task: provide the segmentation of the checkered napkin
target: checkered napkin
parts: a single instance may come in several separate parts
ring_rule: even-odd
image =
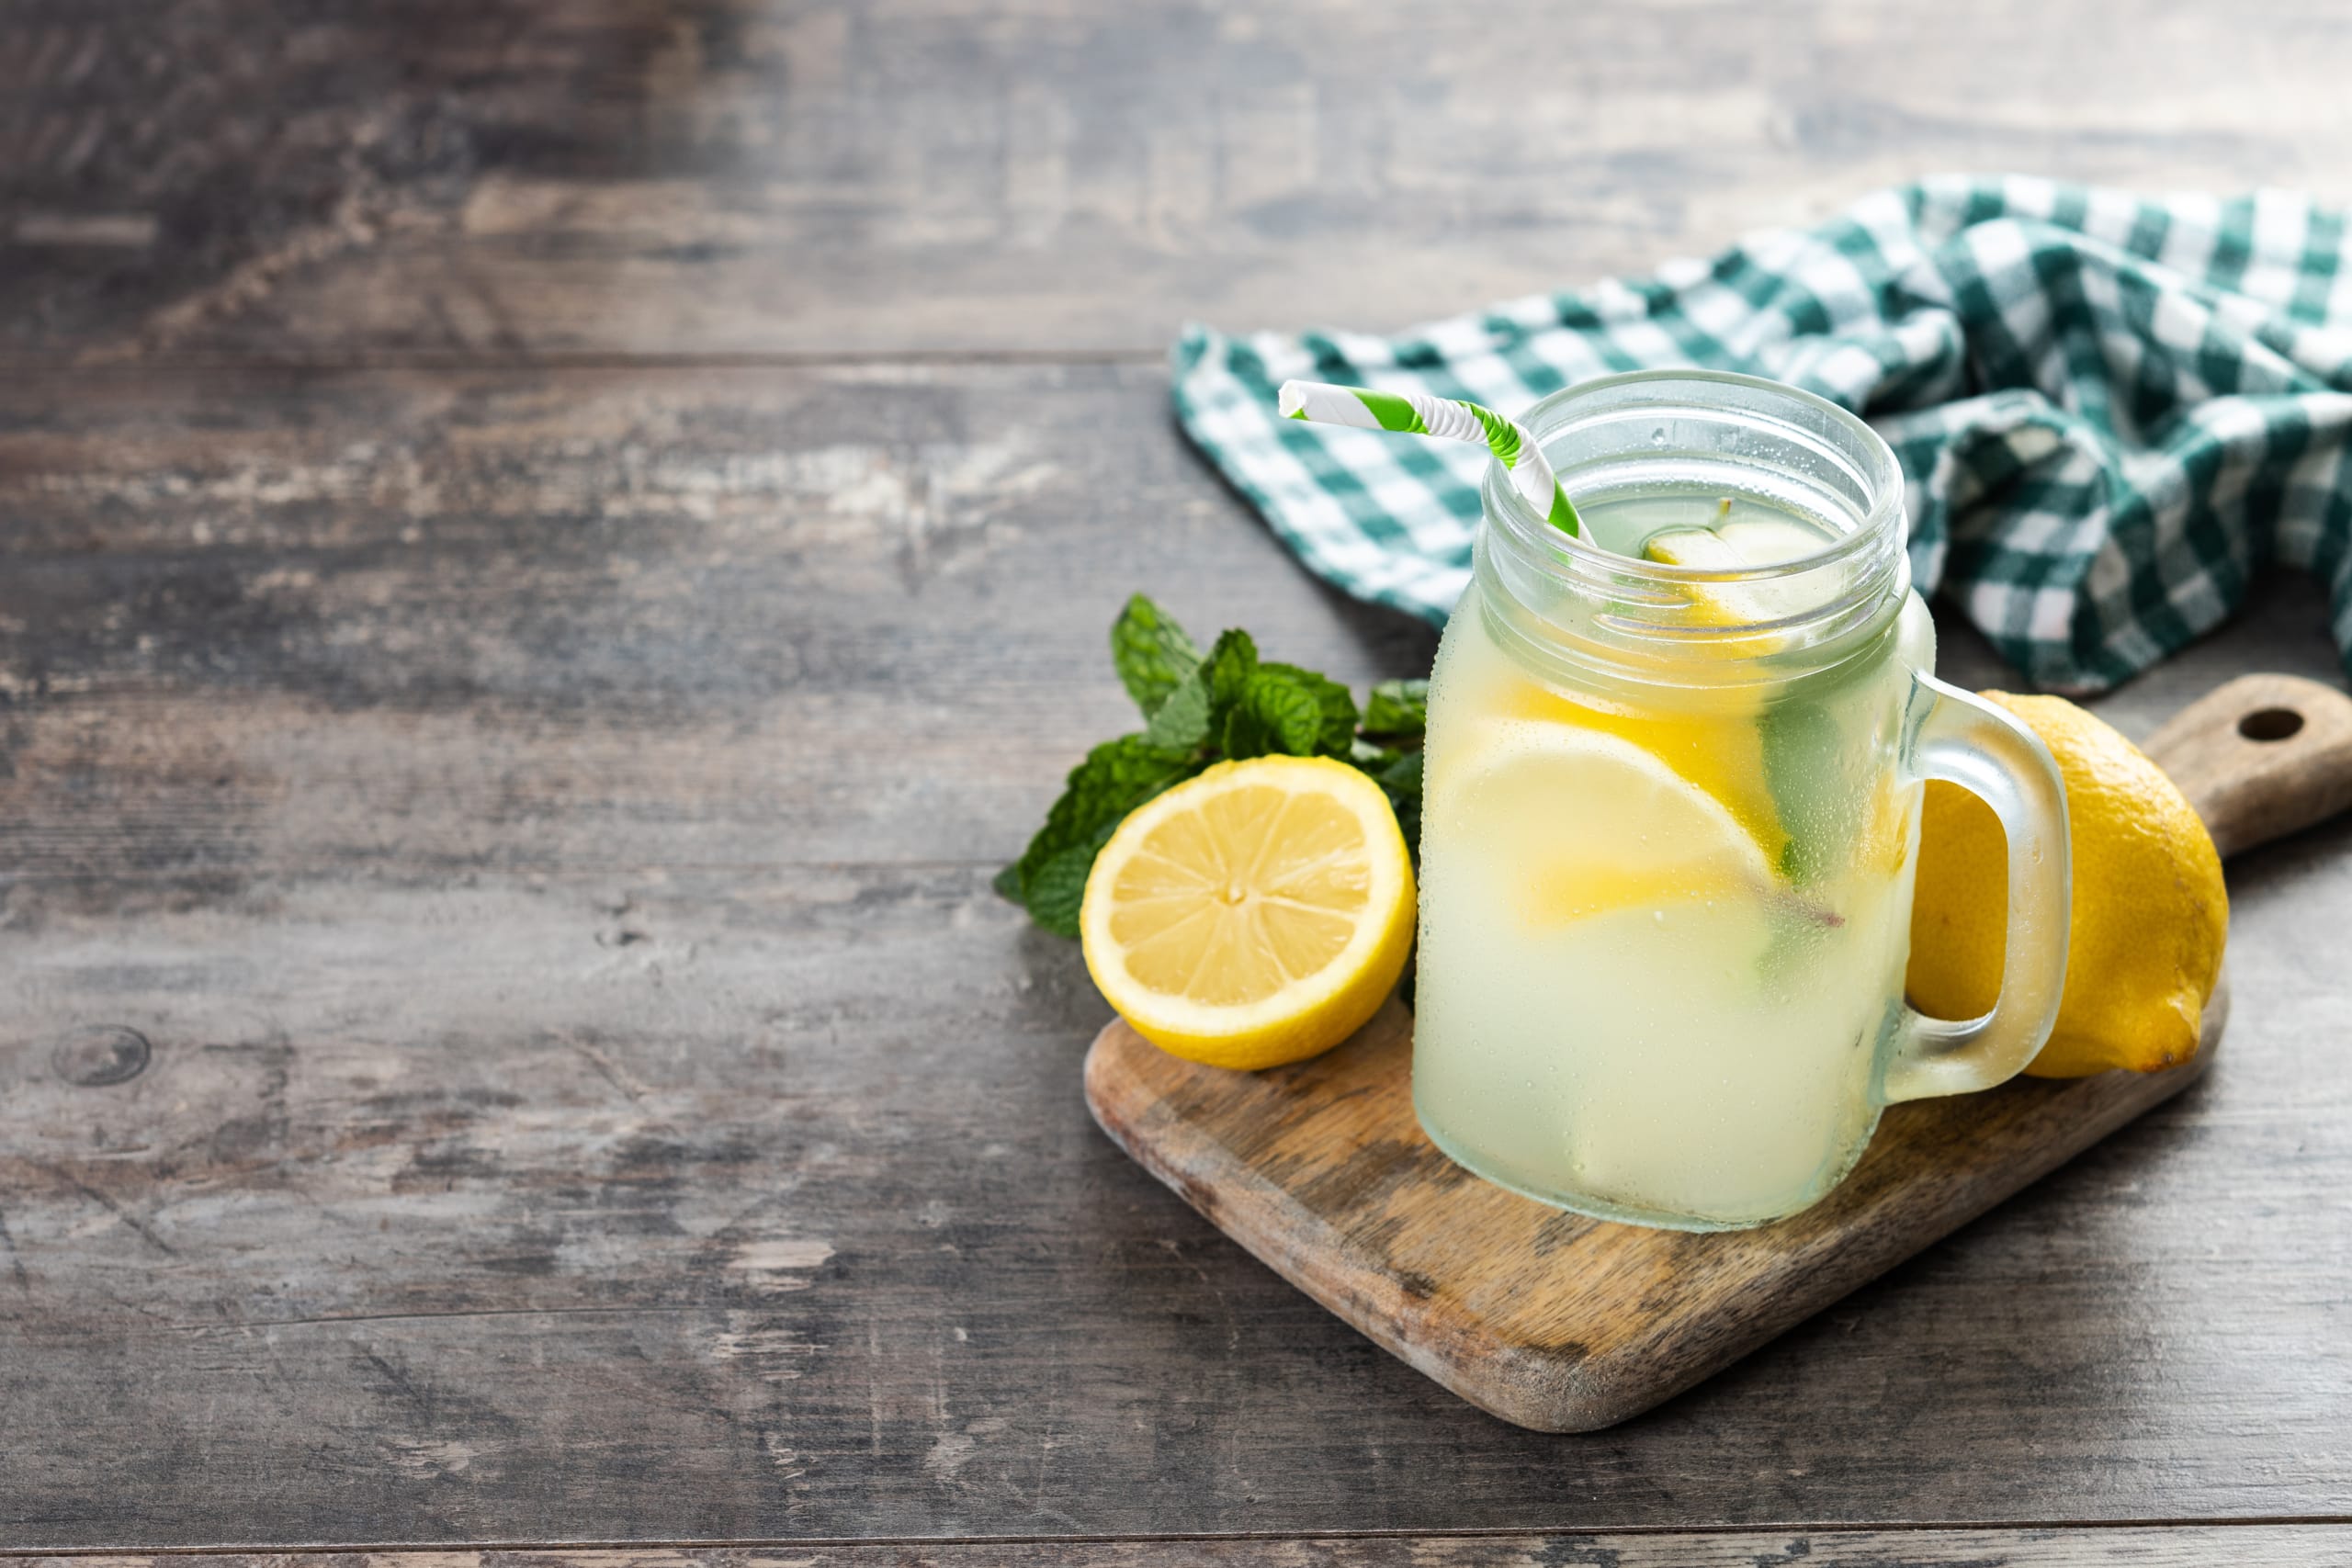
[[[1713,260],[1671,263],[1650,278],[1519,300],[1389,338],[1332,332],[1237,337],[1190,328],[1172,352],[1174,405],[1191,437],[1310,569],[1351,594],[1442,622],[1466,582],[1486,452],[1472,446],[1314,425],[1276,416],[1275,387],[1290,377],[1473,400],[1511,415],[1554,389],[1591,377],[1643,367],[1701,366],[1770,376],[1864,413],[1894,447],[1905,475],[1914,580],[1925,594],[1942,590],[2035,683],[2090,692],[2126,679],[2221,622],[2243,597],[2251,572],[2273,559],[2321,573],[2331,586],[2335,638],[2352,658],[2352,282],[2345,215],[2283,192],[2229,201],[2188,196],[2156,198],[2016,177],[1943,178],[1873,195],[1820,228],[1758,232]]]

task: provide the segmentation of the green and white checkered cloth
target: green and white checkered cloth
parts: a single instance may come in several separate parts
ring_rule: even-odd
[[[1290,377],[1473,400],[1511,415],[1563,385],[1629,369],[1697,365],[1769,376],[1816,392],[1868,417],[1893,446],[1905,473],[1915,581],[1955,603],[2032,682],[2065,691],[2096,691],[2132,675],[2220,623],[2241,600],[2252,573],[2273,560],[2320,573],[2329,584],[2337,646],[2352,649],[2352,272],[2345,215],[2288,193],[2162,198],[2013,177],[1941,178],[1873,195],[1820,228],[1758,232],[1714,259],[1668,264],[1653,277],[1521,299],[1390,338],[1333,332],[1231,337],[1193,327],[1172,352],[1174,405],[1192,437],[1311,570],[1352,594],[1442,622],[1466,582],[1486,453],[1471,446],[1307,424],[1277,417],[1274,389]]]

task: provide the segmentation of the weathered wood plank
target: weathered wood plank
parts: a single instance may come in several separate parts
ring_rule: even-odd
[[[2344,1562],[2352,1530],[2330,1526],[2243,1525],[2101,1529],[1613,1534],[1103,1542],[1087,1541],[958,1542],[684,1549],[377,1551],[359,1559],[368,1568],[1561,1568],[1565,1564],[1605,1564],[1609,1568],[2209,1568],[2216,1562],[2260,1563],[2266,1568],[2318,1568]],[[218,1568],[341,1568],[354,1560],[346,1554],[209,1555],[201,1561]],[[41,1568],[175,1568],[186,1557],[98,1555],[27,1560]]]
[[[1127,592],[1147,588],[1203,634],[1249,626],[1270,650],[1354,682],[1427,669],[1435,634],[1396,615],[1340,601],[1295,567],[1169,430],[1163,380],[1146,369],[893,367],[828,371],[665,371],[494,375],[53,374],[0,387],[0,519],[12,548],[0,585],[0,678],[10,704],[0,742],[16,767],[0,819],[0,863],[12,875],[311,872],[342,865],[447,871],[1010,858],[1085,747],[1137,721],[1108,671],[1103,631]],[[2315,591],[2290,580],[2232,630],[2108,699],[2101,711],[2136,735],[2228,674],[2266,666],[2338,679]],[[2006,679],[1981,642],[1946,619],[1944,673],[1971,686]]]
[[[1726,1375],[1599,1439],[1544,1439],[1492,1423],[1392,1362],[1188,1214],[1088,1124],[1077,1065],[1103,1012],[1070,945],[1030,930],[985,887],[1081,746],[1125,723],[1101,628],[1129,588],[1151,586],[1200,627],[1245,621],[1287,656],[1364,679],[1426,660],[1428,635],[1317,591],[1180,450],[1148,372],[909,367],[875,370],[462,376],[47,376],[1,386],[0,737],[0,1542],[13,1547],[1206,1532],[2333,1515],[2352,1485],[2352,1350],[2339,1323],[2352,1247],[2352,1083],[2336,932],[2352,906],[2352,831],[2325,828],[2234,864],[2233,1048],[2211,1081]],[[2251,619],[2109,705],[2143,732],[2193,686],[2253,665],[2331,673],[2315,593],[2282,585]]]
[[[1086,746],[1139,722],[1109,671],[1105,629],[1128,592],[1148,587],[1208,636],[1226,623],[1259,628],[1271,649],[1357,682],[1427,664],[1434,634],[1391,613],[1345,606],[1295,569],[1169,432],[1164,381],[1146,369],[942,371],[922,367],[818,374],[707,371],[493,378],[51,378],[0,389],[0,513],[16,545],[0,589],[18,769],[0,854],[17,873],[202,870],[228,860],[288,871],[352,856],[438,867],[1009,859]]]
[[[1894,7],[1857,0],[1489,3],[1432,28],[1424,13],[1340,0],[1239,9],[1199,0],[1098,6],[1086,0],[387,0],[322,8],[302,0],[15,0],[0,16],[0,272],[9,301],[0,341],[16,356],[712,355],[940,350],[1159,354],[1182,320],[1388,327],[1713,248],[1747,227],[1821,216],[1871,186],[1943,168],[2018,168],[2157,188],[2289,186],[2352,197],[2352,143],[2336,85],[2352,73],[2352,20],[2327,0],[2255,0],[2235,6],[2054,0]]]

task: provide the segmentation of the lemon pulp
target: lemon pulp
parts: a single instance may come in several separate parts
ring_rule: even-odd
[[[1229,1067],[1258,1068],[1304,1058],[1339,1043],[1365,1021],[1395,985],[1411,942],[1415,902],[1410,861],[1386,797],[1362,772],[1329,760],[1270,757],[1220,764],[1133,812],[1100,854],[1089,879],[1080,920],[1086,962],[1105,998],[1145,1037],[1181,1056]]]

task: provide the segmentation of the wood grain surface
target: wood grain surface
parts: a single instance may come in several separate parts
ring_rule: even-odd
[[[1256,625],[1274,652],[1362,681],[1427,661],[1428,635],[1316,589],[1166,436],[1161,388],[1142,369],[898,368],[481,374],[85,373],[0,388],[0,499],[19,542],[0,590],[11,770],[0,784],[10,966],[0,1166],[7,1539],[17,1546],[827,1537],[1635,1525],[2334,1516],[2351,1474],[2352,1352],[2339,1324],[2352,1241],[2352,1082],[2331,911],[2352,911],[2351,833],[2330,825],[2234,863],[2233,1052],[2211,1082],[1695,1393],[1601,1438],[1566,1443],[1505,1428],[1395,1364],[1187,1213],[1090,1126],[1075,1081],[1083,1045],[1106,1017],[1070,944],[1033,930],[986,889],[1083,744],[1125,724],[1102,637],[1123,594],[1149,583],[1194,626]],[[2251,617],[2105,705],[2137,733],[2227,669],[2330,666],[2315,592],[2280,582]],[[1990,682],[1981,648],[1951,635],[1946,672]]]
[[[368,1568],[2212,1568],[2216,1563],[2259,1564],[2264,1568],[2339,1568],[2352,1544],[2352,1529],[2328,1526],[2242,1525],[2163,1528],[1613,1533],[1129,1541],[900,1542],[750,1547],[376,1551],[361,1559]],[[348,1568],[351,1554],[206,1554],[203,1568]],[[187,1557],[96,1554],[29,1560],[44,1568],[174,1568]]]
[[[2352,1508],[2352,1068],[2341,960],[2352,830],[2329,825],[2234,863],[2232,1044],[2211,1080],[1707,1385],[1597,1438],[1537,1438],[1463,1407],[1280,1283],[1092,1130],[1074,1079],[1103,1010],[1075,953],[987,891],[1085,746],[1132,723],[1102,649],[1118,602],[1148,587],[1197,629],[1247,624],[1273,653],[1357,682],[1425,668],[1431,635],[1314,587],[1171,432],[1158,360],[1177,321],[1383,326],[1722,243],[1742,225],[1818,214],[1875,182],[1947,166],[2013,166],[2150,186],[2295,184],[2342,197],[2352,27],[2334,5],[2050,4],[1493,6],[1435,37],[1411,7],[996,0],[10,0],[0,12],[0,1550],[759,1540],[743,1561],[1634,1561],[1666,1531],[1799,1526],[1692,1551],[2060,1562],[2229,1542],[2323,1559]],[[2276,581],[2237,624],[2100,705],[2136,736],[2227,674],[2278,669],[2342,684],[2315,588]],[[1972,686],[2006,677],[1947,620],[1943,672]],[[1315,270],[1331,246],[1380,246],[1389,265]],[[2023,1537],[2009,1527],[2123,1520],[2151,1529]],[[1408,1545],[1303,1540],[1372,1529]]]
[[[1414,6],[1336,0],[1254,6],[1195,0],[10,0],[0,15],[12,290],[0,344],[32,356],[427,357],[968,352],[1159,356],[1182,321],[1390,328],[1714,247],[1747,227],[1820,219],[1871,186],[1949,169],[2018,170],[2164,188],[2296,186],[2342,202],[2352,191],[2338,84],[2352,75],[2352,17],[2331,0],[1979,0],[1967,6],[1754,0],[1487,0],[1441,25]]]

